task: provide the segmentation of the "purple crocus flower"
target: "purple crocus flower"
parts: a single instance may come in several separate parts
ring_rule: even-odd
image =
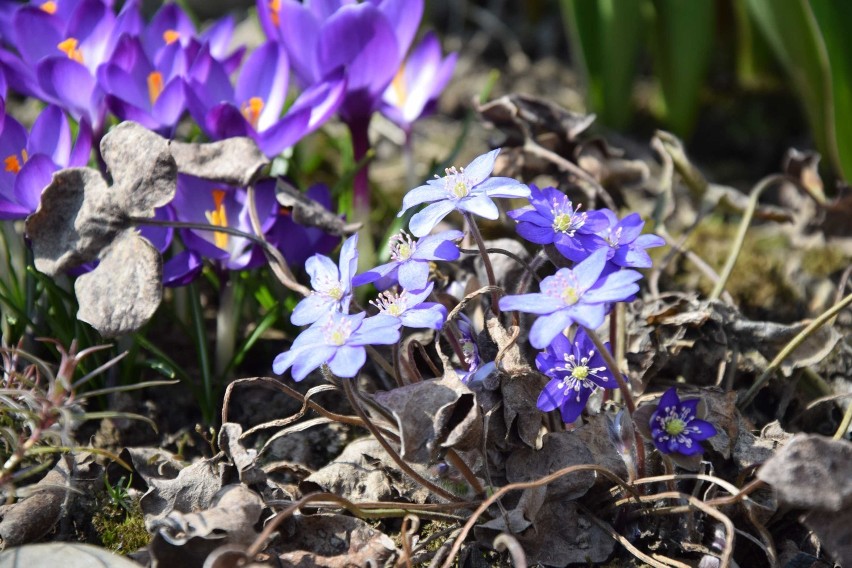
[[[382,292],[376,300],[369,302],[379,309],[379,313],[399,318],[403,326],[411,328],[426,328],[440,330],[446,318],[447,312],[446,308],[438,303],[424,301],[432,291],[434,283],[430,283],[427,287],[419,292],[413,292],[406,290],[398,293],[389,291]]]
[[[352,295],[352,277],[357,270],[358,254],[357,245],[358,237],[356,233],[344,241],[341,249],[339,261],[337,265],[328,257],[318,254],[311,257],[307,260],[305,267],[311,279],[312,293],[298,303],[291,314],[291,322],[295,325],[305,325],[313,323],[323,318],[331,312],[347,313]]]
[[[326,363],[331,372],[338,377],[349,378],[355,377],[366,361],[365,345],[387,345],[396,343],[400,337],[401,319],[382,314],[367,318],[365,313],[349,315],[330,311],[327,316],[302,332],[296,339],[289,350],[278,355],[273,362],[274,373],[281,374],[291,367],[293,379],[300,382],[309,372]]]
[[[92,131],[86,122],[81,123],[76,143],[72,146],[72,136],[67,118],[59,107],[51,105],[45,108],[36,120],[29,135],[24,127],[9,115],[3,119],[0,140],[0,159],[2,163],[0,170],[0,219],[16,219],[25,217],[37,209],[42,191],[50,182],[54,172],[67,167],[85,166],[88,162],[92,140]]]
[[[213,57],[206,46],[202,48],[189,72],[189,108],[194,118],[211,138],[220,139],[237,136],[251,136],[266,155],[271,157],[276,155],[322,125],[336,110],[342,99],[346,82],[338,77],[317,83],[300,95],[282,118],[281,113],[287,96],[289,64],[286,53],[277,42],[269,41],[255,50],[244,64],[234,88],[224,64]]]
[[[529,335],[530,343],[540,350],[551,344],[554,338],[575,322],[592,330],[602,325],[609,303],[630,300],[640,289],[635,282],[641,278],[641,274],[632,270],[621,270],[602,276],[606,266],[607,250],[599,249],[572,269],[566,268],[560,269],[553,275],[543,279],[540,286],[541,292],[506,296],[500,299],[499,306],[504,312],[512,310],[542,315],[532,324]]]
[[[353,278],[353,285],[357,287],[367,283],[376,282],[379,289],[384,289],[397,282],[406,290],[422,290],[428,282],[430,271],[430,261],[453,261],[459,258],[460,254],[457,242],[464,236],[461,231],[452,230],[428,236],[415,241],[404,230],[390,238],[390,252],[391,262],[383,264]]]
[[[109,109],[122,120],[133,120],[152,130],[170,133],[176,126],[185,108],[185,88],[183,76],[186,70],[185,53],[176,42],[163,48],[156,64],[151,61],[145,51],[139,38],[125,35],[121,39],[109,61],[98,69],[99,83],[107,94],[105,100]]]
[[[717,434],[716,428],[710,423],[697,417],[699,399],[680,400],[675,387],[671,387],[663,394],[650,420],[649,424],[653,441],[658,450],[665,454],[679,454],[685,456],[690,456],[702,453],[703,449],[700,442]]]
[[[299,224],[293,218],[289,210],[280,207],[273,226],[266,234],[267,240],[280,250],[289,266],[303,266],[308,258],[314,254],[329,254],[339,243],[339,237],[330,234],[317,227],[312,227]],[[306,190],[305,195],[330,211],[335,211],[332,201],[330,189],[324,184],[316,184]],[[270,179],[262,181],[257,185],[271,184],[274,188],[275,181]]]
[[[176,220],[220,227],[230,227],[250,234],[254,233],[251,223],[245,189],[233,187],[179,173],[177,183],[177,191],[171,205],[175,213]],[[262,250],[249,239],[211,230],[193,230],[182,230],[183,240],[187,248],[195,251],[204,257],[217,261],[227,270],[242,270],[261,265],[266,261]],[[257,186],[255,194],[256,206],[264,233],[271,228],[278,208],[273,186]]]
[[[411,52],[384,93],[381,109],[382,113],[402,128],[406,133],[410,133],[413,124],[418,118],[431,111],[436,100],[452,77],[458,54],[453,53],[443,59],[440,42],[435,34],[429,32]]]
[[[530,205],[508,212],[508,216],[518,222],[517,231],[524,238],[534,243],[543,245],[553,244],[562,255],[575,262],[581,261],[598,248],[604,247],[608,244],[595,233],[606,228],[608,224],[608,217],[600,211],[581,211],[579,206],[575,208],[566,195],[554,187],[546,187],[540,190],[535,185],[530,184]]]
[[[541,372],[551,378],[538,398],[537,405],[540,410],[546,412],[559,408],[564,423],[572,423],[579,417],[592,393],[599,388],[613,389],[617,387],[616,381],[606,366],[603,358],[585,332],[581,328],[576,334],[572,343],[563,333],[558,333],[548,347],[536,356],[536,365]]]
[[[491,197],[530,197],[530,188],[515,179],[503,177],[489,177],[500,149],[497,149],[475,158],[466,168],[447,168],[445,177],[428,180],[426,184],[410,190],[404,197],[402,210],[397,216],[402,216],[407,209],[423,203],[431,203],[411,218],[409,225],[412,234],[419,237],[427,235],[447,214],[454,210],[475,214],[488,219],[497,219],[500,213]]]
[[[632,213],[620,221],[612,211],[606,209],[599,211],[606,217],[607,223],[596,232],[604,240],[608,250],[608,260],[618,267],[647,268],[652,266],[652,260],[645,250],[646,249],[665,245],[665,240],[654,234],[640,234],[645,224],[638,213]]]

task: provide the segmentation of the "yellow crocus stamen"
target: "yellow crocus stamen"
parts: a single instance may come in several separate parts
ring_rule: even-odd
[[[13,154],[8,156],[4,159],[4,163],[5,171],[15,174],[19,173],[23,166],[23,164],[27,162],[28,158],[28,154],[26,149],[21,149],[21,159],[19,160],[17,155]]]
[[[241,113],[252,126],[253,128],[257,129],[260,116],[264,106],[264,102],[262,98],[258,97],[252,97],[241,105]]]
[[[392,87],[397,98],[398,106],[403,107],[407,98],[407,87],[405,81],[405,65],[403,64],[399,69],[392,82]]]
[[[270,0],[268,4],[270,11],[270,16],[271,20],[275,27],[278,27],[280,24],[280,14],[281,4],[280,0]]]
[[[83,54],[78,48],[78,39],[71,37],[59,43],[57,47],[61,52],[65,53],[68,58],[83,64]]]
[[[214,204],[214,209],[205,213],[208,222],[212,225],[219,227],[224,227],[228,226],[226,211],[224,205],[224,199],[226,195],[226,191],[219,189],[215,189],[212,193]],[[229,238],[228,233],[218,232],[214,232],[214,243],[218,248],[227,249]]]
[[[164,89],[163,75],[158,71],[150,72],[147,78],[147,84],[149,99],[151,104],[154,105]]]
[[[171,29],[167,29],[163,34],[163,38],[166,44],[170,45],[179,40],[180,38],[180,34],[177,30]]]
[[[51,14],[55,14],[58,8],[57,2],[53,1],[47,1],[40,4],[40,9],[47,13]]]

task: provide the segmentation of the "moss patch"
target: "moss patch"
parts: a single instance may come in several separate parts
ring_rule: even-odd
[[[123,554],[133,552],[148,545],[150,540],[150,536],[145,527],[143,515],[138,503],[134,503],[129,512],[113,503],[106,503],[95,515],[92,521],[94,527],[101,541],[102,546],[112,551]]]

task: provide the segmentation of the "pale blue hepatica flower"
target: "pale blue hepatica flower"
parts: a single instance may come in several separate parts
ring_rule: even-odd
[[[445,170],[446,176],[428,180],[426,184],[410,190],[404,197],[402,210],[397,216],[402,216],[409,208],[425,203],[430,203],[410,219],[409,228],[414,236],[421,237],[427,235],[448,214],[454,210],[465,213],[471,213],[489,219],[497,219],[499,215],[498,208],[491,198],[498,197],[530,197],[530,187],[514,179],[505,177],[490,177],[499,149],[497,149],[475,158],[466,168],[449,168]]]
[[[311,279],[312,293],[297,304],[291,315],[291,322],[295,325],[307,325],[315,322],[332,312],[348,313],[352,292],[352,276],[356,273],[358,256],[357,245],[358,239],[356,234],[348,238],[343,244],[337,266],[327,255],[315,254],[306,261],[305,267]]]

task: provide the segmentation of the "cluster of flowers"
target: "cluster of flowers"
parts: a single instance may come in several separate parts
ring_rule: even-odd
[[[451,261],[460,257],[456,243],[463,235],[459,230],[430,234],[439,222],[453,210],[495,220],[499,214],[492,197],[529,198],[529,205],[509,212],[521,237],[540,245],[551,245],[573,263],[573,268],[562,268],[541,281],[540,292],[505,296],[499,302],[499,308],[540,315],[530,328],[529,342],[541,351],[536,358],[537,368],[550,379],[537,401],[541,411],[560,410],[564,423],[576,421],[594,390],[616,388],[616,381],[585,329],[592,331],[601,326],[614,303],[634,299],[641,274],[632,268],[651,267],[651,260],[645,249],[665,244],[659,236],[641,233],[644,223],[635,212],[620,220],[611,210],[579,211],[564,193],[552,187],[540,189],[510,178],[490,177],[499,149],[477,158],[465,169],[448,169],[446,174],[410,191],[404,198],[401,215],[410,208],[427,203],[408,223],[415,240],[404,232],[392,238],[390,262],[357,275],[356,235],[343,244],[339,266],[320,254],[307,260],[313,291],[292,311],[291,323],[311,326],[297,337],[291,348],[274,359],[273,370],[282,375],[290,367],[294,380],[302,380],[309,372],[325,364],[336,376],[354,378],[366,361],[365,345],[392,345],[400,340],[400,326],[441,329],[447,313],[442,305],[425,301],[435,285],[430,280],[429,261]],[[655,441],[664,453],[693,454],[702,451],[698,442],[716,433],[712,426],[696,417],[696,401],[679,401],[673,389],[665,394],[650,424]],[[476,380],[476,376],[495,367],[479,358],[470,321],[463,318],[456,327],[462,334],[465,368],[459,373],[463,380]],[[349,314],[353,287],[372,282],[383,292],[375,303],[378,313],[369,317],[365,311]],[[566,335],[574,324],[579,325],[571,340]]]
[[[21,219],[36,210],[41,192],[57,169],[86,165],[103,134],[109,115],[136,122],[169,138],[187,113],[210,140],[249,135],[266,155],[273,158],[336,115],[365,129],[373,113],[380,111],[408,132],[413,122],[430,109],[454,71],[455,55],[444,58],[437,38],[430,33],[411,48],[423,13],[423,0],[320,1],[258,0],[256,14],[268,39],[246,56],[245,47],[229,51],[235,24],[231,16],[221,19],[200,33],[178,4],[166,3],[146,25],[140,11],[141,0],[128,0],[116,14],[111,0],[47,0],[21,4],[5,2],[0,5],[0,203],[0,219]],[[174,203],[158,212],[158,219],[225,226],[251,233],[244,188],[228,187],[181,175]],[[218,261],[225,270],[249,268],[263,262],[263,255],[248,241],[221,232],[183,231],[186,250],[163,266],[166,284],[181,284],[195,277],[204,257]],[[334,245],[319,232],[300,228],[276,205],[273,182],[259,184],[256,201],[267,240],[280,248],[289,262],[300,265],[312,253]],[[38,99],[48,104],[29,132],[4,111],[8,91]],[[142,233],[163,251],[171,244],[172,231],[149,228]],[[307,194],[330,208],[331,199],[327,187],[315,186]],[[297,97],[288,105],[291,71],[300,89]],[[66,113],[79,123],[74,143]]]

